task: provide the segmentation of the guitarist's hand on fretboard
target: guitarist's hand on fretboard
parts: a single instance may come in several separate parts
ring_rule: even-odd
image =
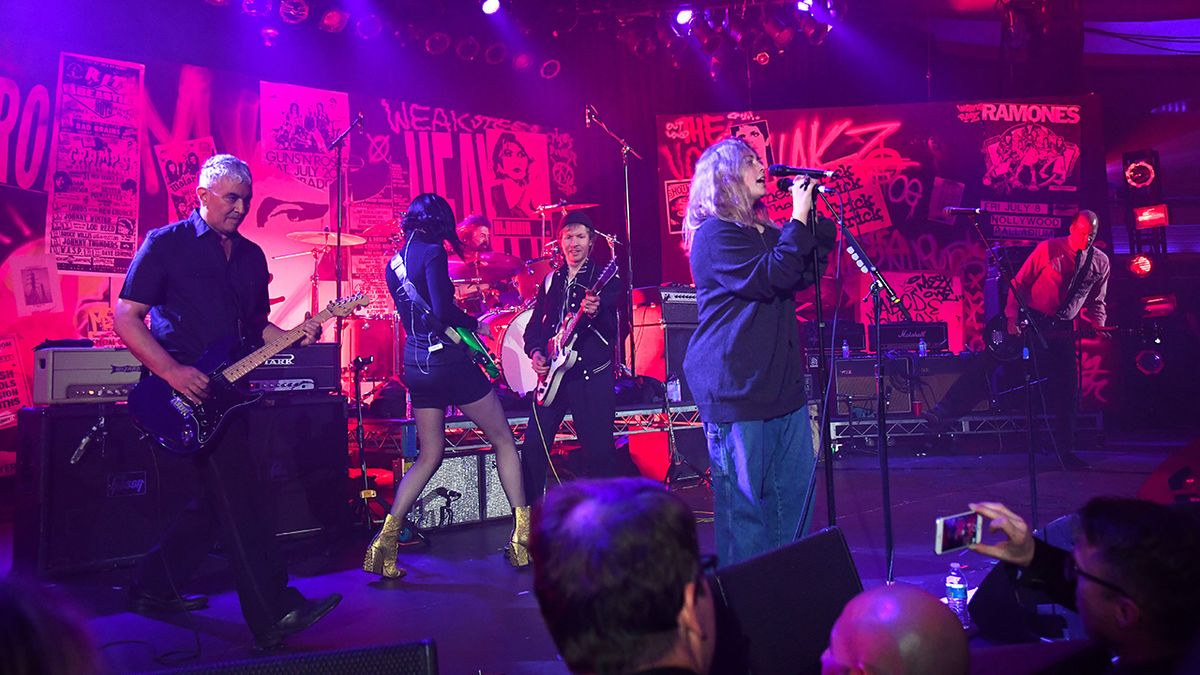
[[[322,332],[322,323],[310,317],[301,327],[304,333],[304,337],[298,342],[298,346],[304,347],[313,344],[319,340]]]
[[[600,304],[600,300],[598,295],[588,291],[583,300],[581,306],[584,313],[589,316],[595,316],[599,310]]]

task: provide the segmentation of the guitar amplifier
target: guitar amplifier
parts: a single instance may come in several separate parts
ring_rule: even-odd
[[[686,324],[694,326],[698,323],[698,309],[696,291],[695,286],[676,284],[635,288],[632,298],[634,307],[661,306],[661,321],[665,324]]]
[[[836,403],[835,416],[854,419],[875,419],[877,399],[875,371],[876,359],[873,355],[846,359],[838,357],[834,362],[834,387]],[[910,359],[904,358],[884,358],[885,375],[884,380],[886,414],[891,415],[909,415],[913,412],[911,364]]]
[[[819,338],[827,351],[831,350],[836,353],[840,353],[842,341],[846,341],[851,351],[860,352],[865,351],[866,347],[865,325],[857,322],[839,320],[836,325],[836,340],[834,333],[834,324],[830,321],[826,321]],[[802,324],[803,333],[807,350],[814,351],[818,349],[818,332],[815,322],[810,321]]]
[[[889,350],[919,351],[919,342],[924,339],[927,352],[944,352],[949,350],[948,327],[947,322],[893,322],[880,325],[882,349]],[[868,326],[869,341],[872,351],[876,351],[875,338],[875,326]]]
[[[334,392],[340,390],[340,358],[337,343],[316,343],[311,345],[286,349],[269,358],[245,377],[247,385],[251,391],[274,392],[301,391]]]
[[[33,385],[33,400],[36,405],[93,403],[124,401],[141,376],[142,366],[127,348],[48,348],[35,351]]]

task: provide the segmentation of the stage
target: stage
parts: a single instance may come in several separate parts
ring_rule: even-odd
[[[293,584],[309,597],[338,592],[346,598],[324,621],[290,639],[280,655],[384,645],[426,639],[435,640],[441,673],[566,673],[541,622],[528,571],[509,568],[500,553],[511,526],[503,518],[431,531],[428,543],[401,548],[400,563],[410,571],[402,581],[384,582],[357,569],[370,536],[360,524],[337,537],[312,537],[285,541]],[[987,560],[973,553],[940,557],[932,554],[934,517],[963,511],[970,500],[1000,500],[1027,517],[1029,508],[1027,461],[1019,433],[899,444],[892,450],[891,485],[896,546],[895,569],[897,580],[940,594],[949,561],[960,561],[974,587],[990,569]],[[156,657],[183,668],[264,656],[253,651],[224,562],[214,554],[189,592],[208,593],[212,606],[192,615],[141,616],[128,611],[125,588],[129,567],[56,579],[58,588],[74,599],[89,617],[89,623],[106,660],[115,672],[141,672],[164,669]],[[1064,471],[1052,456],[1038,456],[1040,521],[1044,524],[1077,508],[1090,497],[1103,494],[1132,495],[1156,465],[1189,439],[1165,437],[1148,442],[1109,437],[1101,449],[1079,453],[1091,468]],[[848,449],[838,454],[834,472],[839,526],[843,529],[865,586],[879,585],[885,572],[878,458],[869,451]],[[676,482],[673,489],[693,506],[699,518],[702,548],[712,550],[711,495],[697,480]],[[814,526],[827,524],[823,480],[818,480]],[[201,654],[187,661],[171,661],[198,646]],[[3,546],[11,550],[11,524],[4,524]]]

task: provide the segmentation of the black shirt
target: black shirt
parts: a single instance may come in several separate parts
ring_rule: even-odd
[[[568,281],[568,270],[565,265],[547,276],[539,286],[532,315],[525,332],[525,351],[529,355],[538,350],[549,356],[548,344],[566,318],[578,310],[586,292],[600,276],[603,268],[588,258],[583,264],[573,280]],[[585,371],[597,371],[612,360],[618,334],[617,308],[623,302],[622,283],[616,275],[599,291],[600,306],[595,317],[585,316],[579,325],[575,349],[579,354],[577,365],[567,372],[567,377],[578,377]]]
[[[448,359],[468,359],[465,349],[452,345],[444,336],[444,327],[451,326],[476,329],[479,323],[455,305],[453,288],[448,271],[448,255],[441,241],[422,233],[414,233],[407,238],[402,249],[385,268],[385,279],[405,329],[404,361],[408,365],[422,365],[444,363]],[[403,291],[395,265],[401,263],[418,294],[432,311],[432,317]],[[443,346],[430,353],[429,347],[438,344]]]
[[[795,316],[794,292],[811,284],[822,271],[829,253],[836,244],[836,231],[832,222],[821,218],[816,239],[807,227],[792,219],[781,228],[767,227],[762,231],[713,217],[702,223],[695,233],[689,259],[697,293],[698,325],[690,341],[683,368],[704,422],[716,423],[770,419],[797,411],[806,403],[798,323]],[[821,255],[820,269],[813,268],[814,249]]]
[[[149,232],[129,268],[120,294],[121,298],[150,306],[150,333],[177,360],[185,364],[192,364],[216,341],[236,338],[244,349],[260,346],[269,311],[268,273],[265,255],[259,246],[236,233],[232,237],[232,252],[227,260],[218,235],[194,209],[188,219],[167,225]]]

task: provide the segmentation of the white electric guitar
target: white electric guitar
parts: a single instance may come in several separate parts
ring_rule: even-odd
[[[551,338],[547,357],[549,369],[545,375],[540,377],[535,390],[535,398],[537,403],[542,406],[550,405],[554,400],[566,372],[575,365],[579,353],[573,349],[578,336],[579,323],[585,318],[581,302],[580,308],[573,314],[566,318],[557,333]],[[593,286],[589,289],[589,293],[599,295],[600,291],[616,274],[618,262],[615,257],[604,267]]]

